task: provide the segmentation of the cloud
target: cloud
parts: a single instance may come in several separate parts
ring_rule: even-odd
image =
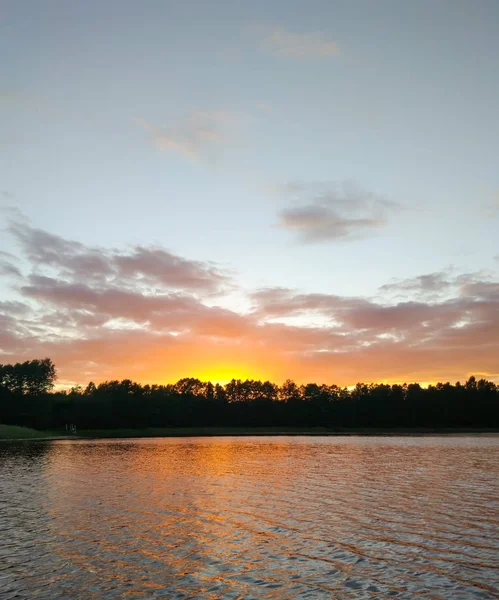
[[[4,314],[8,313],[11,317],[15,315],[25,315],[29,313],[31,309],[28,305],[22,302],[16,301],[0,301],[0,313]]]
[[[491,273],[485,270],[471,273],[465,273],[457,274],[454,267],[447,268],[449,269],[438,272],[421,275],[416,277],[393,281],[380,287],[381,294],[394,294],[398,297],[410,296],[420,298],[437,300],[446,297],[451,297],[457,293],[468,292],[474,288],[475,284],[482,286],[491,278]]]
[[[376,336],[385,333],[396,333],[397,337],[414,336],[420,342],[442,329],[461,327],[466,323],[476,323],[499,320],[499,283],[495,281],[481,281],[471,274],[462,279],[467,282],[455,289],[451,297],[438,301],[408,301],[394,302],[364,298],[338,296],[326,294],[301,294],[285,288],[269,288],[253,293],[254,311],[260,318],[280,318],[298,315],[304,317],[311,314],[321,314],[329,319],[329,325],[338,333],[345,335],[362,332],[365,341],[376,342]],[[443,273],[435,273],[435,279],[441,278]],[[424,276],[416,279],[427,280]]]
[[[21,210],[17,206],[11,205],[0,206],[0,214],[4,214],[8,218],[13,219],[24,220],[25,218]]]
[[[335,332],[347,336],[361,332],[365,341],[375,342],[376,335],[395,331],[399,336],[426,323],[436,322],[444,317],[453,322],[461,317],[461,312],[454,310],[453,306],[435,305],[418,302],[403,302],[392,305],[374,302],[364,298],[353,298],[322,294],[297,294],[289,290],[276,288],[253,294],[259,316],[271,317],[306,316],[313,314],[320,314],[326,317]]]
[[[213,264],[189,260],[155,246],[135,246],[123,251],[86,246],[78,242],[66,239],[20,222],[11,223],[9,230],[21,245],[21,250],[33,266],[57,269],[60,276],[78,281],[94,281],[107,282],[119,279],[122,286],[134,286],[138,284],[154,286],[159,285],[171,289],[179,289],[205,293],[214,293],[230,283],[230,278]]]
[[[198,299],[185,293],[160,293],[148,294],[138,290],[130,290],[108,285],[104,287],[79,283],[70,283],[43,276],[32,275],[21,291],[24,297],[41,302],[59,311],[63,309],[62,322],[72,321],[76,325],[101,325],[119,320],[122,327],[133,324],[156,332],[165,331],[189,331],[217,337],[233,337],[235,332],[241,336],[246,326],[246,320],[236,313],[219,307],[211,307],[204,304]]]
[[[18,261],[13,255],[9,253],[4,251],[0,251],[0,275],[18,277],[22,277],[20,269],[13,263]]]
[[[159,294],[149,295],[109,285],[103,286],[89,285],[82,283],[70,283],[46,276],[31,275],[27,284],[21,288],[21,293],[26,297],[46,302],[60,308],[72,309],[89,312],[95,315],[102,315],[106,320],[120,318],[130,319],[139,323],[154,320],[162,315],[177,316],[188,309],[189,300],[180,295],[170,294]]]
[[[306,58],[325,58],[339,55],[339,49],[337,44],[334,40],[329,39],[319,32],[297,33],[287,31],[281,28],[276,28],[264,39],[264,45],[273,53],[283,57]]]
[[[229,277],[210,264],[185,259],[157,247],[151,247],[135,246],[132,251],[127,254],[118,254],[114,256],[114,263],[118,268],[120,275],[138,278],[144,277],[161,283],[165,285],[183,289],[211,291],[215,291],[221,286],[229,283]]]
[[[400,205],[350,184],[333,185],[313,184],[308,185],[296,184],[289,184],[280,189],[288,196],[294,197],[293,205],[278,212],[278,226],[294,233],[301,242],[310,243],[352,240],[370,236],[387,224],[389,217],[400,209]]]
[[[0,345],[1,363],[37,356],[52,356],[64,380],[84,383],[93,380],[130,377],[143,381],[171,381],[184,376],[216,377],[216,372],[281,381],[287,378],[350,385],[358,381],[461,380],[473,371],[499,378],[499,280],[480,272],[459,274],[452,268],[385,285],[374,298],[303,292],[278,286],[249,292],[250,311],[216,305],[217,298],[230,306],[228,299],[211,294],[224,292],[231,280],[210,263],[190,261],[160,248],[134,247],[122,250],[91,247],[18,222],[10,231],[21,248],[24,272],[12,280],[11,299],[0,302]],[[392,296],[402,290],[408,297],[401,300]]]
[[[323,294],[304,294],[281,288],[264,289],[253,294],[254,311],[260,319],[284,319],[291,316],[300,316],[305,324],[308,317],[319,314],[325,317],[325,326],[312,333],[313,344],[302,356],[307,369],[320,374],[327,366],[341,378],[380,380],[416,379],[430,381],[440,378],[461,378],[473,371],[480,371],[483,364],[487,373],[498,375],[498,370],[490,355],[499,352],[499,283],[495,281],[478,281],[478,277],[466,277],[473,281],[455,288],[450,298],[436,302],[410,301],[398,302],[376,301],[365,298],[352,298]],[[441,279],[442,274],[435,274],[435,280]],[[421,281],[426,282],[432,279],[423,277]]]
[[[159,127],[152,124],[143,118],[134,118],[133,121],[148,132],[155,146],[162,151],[172,151],[190,159],[196,160],[213,151],[215,147],[227,141],[229,132],[237,120],[237,114],[221,111],[195,111],[180,119],[171,123],[165,127]]]
[[[446,272],[442,271],[418,276],[414,278],[410,278],[397,281],[381,286],[381,290],[387,292],[419,292],[438,293],[448,289],[452,285],[452,281]]]

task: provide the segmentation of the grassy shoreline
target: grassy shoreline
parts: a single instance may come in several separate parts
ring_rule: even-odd
[[[0,425],[0,440],[45,440],[78,439],[112,439],[166,437],[203,437],[226,436],[370,436],[400,436],[488,434],[499,433],[498,428],[375,428],[339,429],[311,427],[205,427],[146,428],[138,429],[109,429],[81,430],[75,435],[71,435],[64,431],[44,431],[15,426]]]
[[[28,440],[51,439],[60,439],[60,434],[50,431],[42,431],[20,426],[0,424],[0,441],[11,440]]]

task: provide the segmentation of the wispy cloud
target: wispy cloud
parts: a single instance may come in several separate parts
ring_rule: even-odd
[[[22,277],[21,270],[13,263],[18,262],[16,257],[9,253],[4,251],[0,251],[0,275],[19,277]]]
[[[455,267],[451,266],[442,271],[425,274],[416,277],[399,280],[395,280],[380,287],[380,291],[383,295],[390,294],[397,296],[409,296],[413,298],[437,299],[467,290],[473,285],[479,282],[486,282],[491,280],[491,273],[485,270],[468,273],[457,274]]]
[[[296,234],[299,240],[306,243],[339,241],[356,239],[368,236],[386,225],[389,217],[401,208],[397,203],[387,200],[351,184],[328,185],[324,184],[289,184],[281,189],[292,201],[292,205],[280,211],[278,215],[280,227]]]
[[[396,281],[386,284],[381,287],[381,290],[385,292],[402,292],[411,293],[415,292],[430,293],[437,293],[446,290],[451,286],[453,282],[448,273],[444,271],[422,275],[412,278]]]
[[[195,111],[178,120],[171,122],[165,127],[154,125],[142,117],[136,117],[132,120],[148,132],[153,143],[160,151],[172,151],[191,159],[197,160],[203,155],[212,151],[214,147],[228,140],[228,132],[233,126],[237,118],[235,114],[223,111]]]
[[[265,47],[271,52],[283,57],[306,58],[325,58],[339,55],[339,49],[336,42],[319,32],[307,32],[299,33],[287,31],[282,28],[275,28],[264,40]]]

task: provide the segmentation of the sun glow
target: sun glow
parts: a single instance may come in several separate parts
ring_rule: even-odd
[[[236,366],[228,364],[222,364],[220,365],[214,365],[201,370],[197,375],[198,378],[203,381],[209,381],[214,384],[225,385],[233,379],[247,380],[248,379],[258,379],[260,378],[258,374],[248,367],[242,366]]]

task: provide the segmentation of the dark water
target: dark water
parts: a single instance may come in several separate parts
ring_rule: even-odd
[[[0,443],[0,599],[10,599],[202,598],[453,599],[499,599],[499,437],[492,437],[336,438],[200,438],[111,441],[34,442]]]

